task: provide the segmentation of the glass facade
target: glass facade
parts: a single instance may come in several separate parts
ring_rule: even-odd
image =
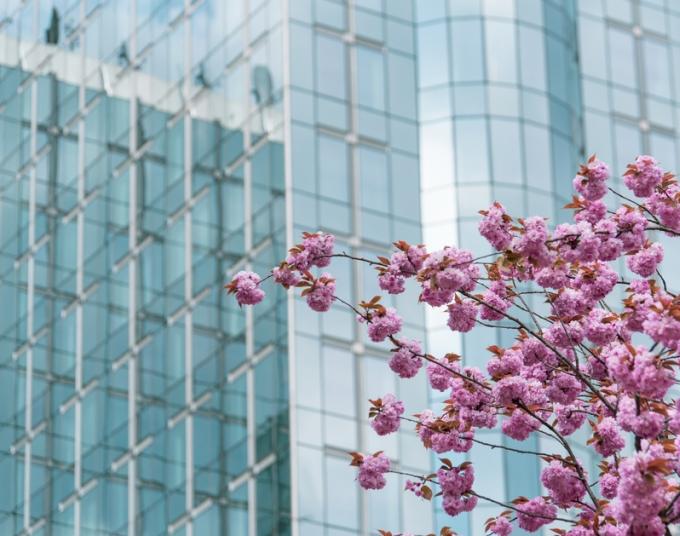
[[[233,271],[249,266],[263,271],[285,253],[286,232],[281,60],[282,16],[269,2],[243,3],[243,11],[227,10],[224,2],[89,2],[81,1],[5,3],[1,51],[0,262],[4,311],[0,318],[2,417],[2,476],[0,531],[4,534],[96,535],[127,534],[285,534],[290,532],[290,460],[286,371],[288,367],[286,294],[272,291],[263,306],[244,313],[220,288]]]
[[[337,305],[324,315],[312,314],[303,302],[271,286],[264,304],[241,310],[220,288],[238,269],[268,270],[305,230],[320,229],[338,235],[338,250],[357,255],[385,254],[395,237],[436,247],[452,243],[484,253],[488,248],[476,231],[477,211],[498,198],[514,213],[554,216],[571,196],[571,175],[586,155],[595,152],[619,173],[637,153],[653,153],[667,169],[675,169],[680,128],[680,7],[670,0],[80,0],[6,0],[0,4],[0,299],[0,472],[7,484],[0,489],[1,534],[78,535],[206,534],[332,536],[375,533],[378,528],[426,533],[446,523],[462,534],[479,534],[493,506],[451,520],[403,490],[403,480],[391,474],[384,493],[360,492],[346,451],[388,451],[396,468],[415,473],[428,472],[432,462],[409,429],[380,439],[369,430],[366,399],[394,391],[410,409],[426,407],[430,398],[424,374],[404,383],[387,370],[389,353],[366,338],[350,311]],[[488,344],[506,344],[504,330],[480,330],[460,338],[447,330],[444,313],[422,311],[413,292],[387,299],[405,316],[405,336],[427,340],[431,353],[460,352],[472,365],[482,365]],[[539,494],[535,459],[484,448],[473,450],[479,492],[500,499]],[[329,270],[337,277],[339,296],[353,303],[378,293],[374,271],[338,258]],[[493,431],[484,439],[513,444]],[[667,248],[669,263],[680,255]]]
[[[587,150],[610,162],[617,177],[624,171],[628,162],[638,154],[650,154],[655,156],[664,168],[678,173],[680,134],[680,4],[671,0],[625,0],[618,2],[599,0],[592,2],[580,0],[578,4],[579,46],[580,68],[584,110],[584,137]],[[666,247],[665,252],[666,266],[673,266],[680,262],[680,252],[675,247]]]
[[[290,106],[291,229],[296,237],[304,230],[322,228],[338,235],[338,250],[369,257],[388,250],[395,236],[418,244],[421,239],[419,203],[415,41],[413,7],[409,1],[343,1],[290,2],[289,44]],[[355,471],[348,471],[346,451],[373,452],[384,449],[406,472],[428,471],[429,461],[412,430],[381,438],[372,433],[367,421],[367,399],[393,391],[413,408],[427,404],[427,389],[424,374],[411,381],[401,381],[386,367],[390,352],[368,340],[353,313],[339,303],[324,315],[313,313],[302,300],[293,300],[289,317],[291,349],[291,432],[294,437],[292,482],[294,487],[293,506],[300,536],[368,534],[379,528],[415,531],[429,530],[433,524],[430,505],[402,492],[404,481],[392,474],[385,494],[362,493],[355,481]],[[338,258],[329,270],[337,277],[339,296],[353,303],[378,293],[375,271]],[[424,315],[417,303],[417,295],[412,292],[387,300],[404,313],[405,334],[423,340]]]
[[[431,248],[455,244],[481,255],[492,251],[477,231],[478,211],[499,199],[513,215],[542,214],[554,220],[558,209],[571,199],[571,178],[582,153],[581,106],[576,43],[576,6],[572,0],[530,1],[416,1],[422,207],[424,240]],[[537,461],[530,456],[475,445],[466,458],[477,463],[475,488],[480,494],[508,501],[519,495],[532,497],[540,493]],[[429,310],[427,319],[429,350],[439,356],[451,351],[462,354],[466,364],[485,368],[489,345],[510,343],[513,331],[479,327],[463,337],[449,331],[444,311]],[[461,515],[453,519],[438,511],[438,525],[448,525],[462,534],[483,534],[484,521],[499,511],[497,506],[483,502],[469,515]],[[479,431],[480,440],[514,447],[514,441],[497,431]],[[521,444],[525,449],[540,450],[538,437]],[[457,454],[457,464],[464,459]]]
[[[592,153],[612,164],[613,176],[620,177],[628,162],[643,153],[655,155],[666,169],[675,170],[677,163],[680,84],[676,74],[680,65],[680,6],[672,0],[416,0],[419,120],[423,235],[429,246],[456,244],[483,254],[490,248],[477,232],[478,210],[499,199],[513,215],[544,215],[559,221],[567,212],[558,210],[571,199],[571,180],[579,163]],[[532,457],[474,447],[467,457],[476,463],[476,489],[485,495],[503,499],[540,494],[539,465]],[[469,364],[483,366],[489,345],[507,343],[510,332],[479,327],[463,337],[450,333],[444,312],[427,312],[429,350],[438,355],[452,350],[461,353]],[[465,534],[483,534],[484,520],[497,511],[496,506],[480,507],[470,516],[452,519],[438,512],[438,525],[447,524]],[[512,446],[513,441],[496,432],[487,432],[488,440]],[[582,438],[576,437],[574,447],[582,457],[590,457]],[[678,249],[666,248],[668,263],[680,261]],[[535,450],[551,450],[535,438]],[[596,473],[595,460],[590,459],[591,473]]]
[[[399,492],[404,482],[392,482],[390,494],[361,495],[346,451],[387,449],[397,465],[421,474],[430,466],[412,431],[380,440],[368,431],[368,398],[395,391],[413,408],[427,405],[425,376],[402,386],[387,369],[389,353],[367,341],[349,311],[336,307],[321,317],[282,291],[270,287],[267,299],[259,307],[242,309],[222,291],[222,284],[241,268],[268,271],[304,229],[336,232],[341,250],[362,255],[385,254],[394,236],[420,242],[418,137],[413,6],[408,1],[347,3],[330,1],[223,0],[15,0],[0,5],[0,291],[6,311],[0,317],[1,474],[7,482],[0,492],[1,534],[80,535],[245,534],[366,534],[376,527],[426,529],[432,526],[431,506]],[[340,260],[332,267],[343,298],[356,302],[377,292],[374,273]],[[408,335],[424,339],[424,318],[412,295],[399,297]]]

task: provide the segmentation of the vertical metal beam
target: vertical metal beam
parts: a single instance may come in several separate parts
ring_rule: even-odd
[[[32,453],[32,441],[28,441],[25,446],[24,455],[24,501],[23,518],[24,530],[28,530],[31,525],[31,475]],[[33,345],[29,345],[26,354],[25,421],[25,433],[28,438],[32,430],[33,376]],[[29,341],[33,338],[34,322],[35,266],[34,252],[28,257],[27,272],[27,313],[26,334]],[[30,169],[29,182],[28,246],[28,250],[32,251],[35,244],[36,196],[37,166],[32,165]],[[38,89],[37,77],[31,82],[30,111],[30,146],[31,160],[35,161],[37,150],[37,123]],[[33,11],[33,29],[35,42],[39,41],[39,18],[40,8],[38,0],[34,0]]]
[[[191,103],[192,63],[192,34],[190,13],[191,5],[191,0],[184,0],[184,69],[183,92],[184,120],[184,200],[188,207],[184,215],[184,292],[185,303],[189,303],[193,299],[192,246],[192,211],[189,205],[192,198],[192,119],[190,107]],[[194,508],[194,445],[193,441],[194,431],[193,412],[189,412],[185,422],[185,476],[186,480],[185,499],[185,508],[187,512],[192,512]],[[185,376],[185,402],[189,408],[193,401],[193,308],[189,308],[185,316],[185,349],[184,354]],[[185,536],[193,536],[193,515],[186,524]]]
[[[85,96],[85,32],[81,31],[79,36],[80,52],[80,81],[78,99],[81,117],[78,122],[78,155],[77,184],[78,206],[83,207],[77,212],[76,234],[76,296],[81,297],[84,289],[84,220],[85,216],[83,202],[85,195],[85,116],[83,112],[86,105]],[[75,371],[74,386],[76,397],[74,412],[74,488],[77,492],[81,489],[82,479],[82,404],[80,395],[83,384],[83,307],[82,300],[78,299],[75,314],[76,331],[75,338]],[[81,530],[81,501],[79,495],[74,505],[74,536],[80,536]],[[85,0],[80,0],[79,12],[80,16],[80,25],[84,24],[85,12]]]
[[[131,453],[137,444],[137,353],[133,351],[137,343],[136,321],[137,297],[137,255],[133,255],[128,265],[128,346],[131,352],[131,357],[128,363],[128,449]],[[132,67],[129,74],[130,89],[129,108],[129,153],[131,157],[136,154],[138,142],[137,135],[138,112],[137,91],[137,68],[136,64],[137,46],[137,0],[130,0],[130,25],[131,29],[128,50],[129,57]],[[129,251],[135,251],[137,247],[137,192],[137,178],[138,164],[135,159],[129,169],[129,231],[128,235]],[[128,536],[136,536],[137,500],[137,461],[136,456],[132,456],[128,463]]]
[[[244,77],[245,113],[246,120],[243,126],[245,160],[243,168],[244,182],[244,243],[246,255],[250,253],[253,247],[252,176],[252,169],[250,152],[252,144],[251,137],[252,133],[251,124],[252,101],[251,96],[251,51],[250,40],[251,36],[250,27],[251,22],[248,16],[250,12],[250,0],[244,0],[244,12],[247,18],[244,30],[244,43],[246,76]],[[256,461],[255,392],[254,367],[249,367],[246,373],[246,399],[247,465],[252,468]],[[256,477],[252,473],[247,481],[248,513],[248,536],[257,536],[257,530]],[[246,328],[245,334],[246,356],[250,359],[254,353],[253,308],[247,308],[245,312]],[[246,269],[251,269],[251,262],[247,262]]]
[[[289,479],[291,490],[291,536],[299,536],[299,501],[297,433],[297,381],[295,343],[295,305],[294,294],[291,290],[287,295],[286,301],[287,309],[287,337],[289,406],[288,410],[289,428],[289,445],[290,475]],[[284,143],[285,232],[286,249],[292,248],[294,239],[293,201],[292,134],[291,98],[290,79],[291,62],[290,41],[290,0],[283,0],[282,16],[283,20],[283,83]]]

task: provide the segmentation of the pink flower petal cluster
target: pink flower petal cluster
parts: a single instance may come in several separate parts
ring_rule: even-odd
[[[384,474],[390,471],[390,461],[384,453],[381,452],[374,455],[364,456],[359,468],[358,480],[361,487],[366,490],[377,489],[382,489],[386,484]]]
[[[506,435],[518,441],[523,441],[527,439],[531,433],[537,430],[541,427],[541,422],[533,416],[517,409],[512,412],[509,418],[505,419],[502,424],[502,432]]]
[[[522,400],[526,397],[528,388],[526,380],[520,376],[507,376],[494,385],[492,393],[496,403],[503,406],[510,405]]]
[[[286,262],[290,267],[302,272],[309,270],[312,266],[325,267],[330,264],[335,238],[333,235],[320,232],[315,233],[304,233],[302,243],[292,248]]]
[[[661,344],[667,348],[676,352],[680,351],[680,298],[671,296],[664,292],[657,290],[654,296],[634,294],[639,300],[635,309],[636,314],[635,319],[642,320],[642,330],[657,343]]]
[[[655,158],[647,155],[641,155],[636,158],[635,162],[628,165],[628,169],[624,174],[624,183],[636,196],[645,198],[650,196],[661,182],[663,175],[663,170],[658,164]]]
[[[507,518],[503,516],[498,516],[493,522],[490,526],[491,533],[497,536],[509,536],[512,532],[512,524]]]
[[[557,514],[557,508],[548,502],[542,497],[537,497],[516,506],[518,511],[517,516],[519,527],[530,532],[534,532],[553,521]]]
[[[590,201],[581,196],[580,196],[578,200],[580,207],[574,216],[575,222],[586,221],[594,225],[605,218],[607,214],[607,206],[601,199]]]
[[[483,293],[482,298],[483,304],[481,305],[480,316],[483,320],[496,321],[503,319],[507,310],[511,307],[511,302],[508,297],[508,293],[505,286],[502,282],[498,281],[492,284],[489,289]]]
[[[587,164],[582,166],[572,183],[575,190],[581,194],[586,200],[593,201],[601,199],[607,193],[607,186],[606,182],[609,177],[609,168],[605,163],[595,158],[591,158]]]
[[[473,433],[467,430],[465,424],[461,422],[456,423],[449,417],[444,416],[440,419],[436,418],[431,410],[426,410],[419,415],[419,423],[417,427],[417,431],[420,438],[426,448],[430,448],[437,453],[443,453],[452,451],[457,452],[468,452],[472,446],[472,441]]]
[[[443,495],[443,502],[444,510],[450,515],[454,516],[466,511],[471,511],[477,503],[477,497],[472,495],[466,495],[471,489],[474,482],[474,471],[471,464],[467,463],[462,464],[455,468],[448,463],[440,468],[437,472],[438,481],[440,485]]]
[[[574,402],[583,389],[583,386],[579,380],[571,374],[562,372],[555,374],[545,391],[546,395],[552,401],[564,405],[568,405]]]
[[[541,476],[541,481],[548,491],[551,498],[557,505],[564,507],[574,502],[582,499],[586,493],[586,489],[580,476],[574,468],[559,461],[552,461],[548,466],[543,469]]]
[[[629,396],[624,396],[619,400],[619,404],[617,410],[617,421],[624,431],[632,432],[639,438],[651,439],[656,437],[662,432],[664,425],[664,416],[658,412],[645,409],[641,411],[636,400]]]
[[[477,303],[471,300],[457,300],[448,305],[448,319],[447,324],[451,330],[463,333],[467,333],[473,329],[476,323],[476,319],[479,309]]]
[[[393,355],[389,362],[389,368],[402,378],[410,378],[414,377],[422,366],[422,348],[419,342],[414,340],[398,339],[399,347],[393,351]]]
[[[405,279],[415,276],[422,267],[424,259],[428,256],[423,245],[413,246],[404,242],[398,242],[395,244],[400,250],[393,253],[387,265],[379,267],[379,273],[378,282],[381,289],[386,291],[391,294],[401,294],[405,289]],[[381,258],[383,263],[387,262],[385,258]]]
[[[586,419],[587,415],[586,410],[582,403],[577,400],[574,404],[568,405],[555,405],[555,411],[557,419],[557,428],[560,433],[567,436],[572,434],[582,426]]]
[[[401,330],[402,324],[402,320],[394,308],[387,307],[379,309],[373,312],[369,312],[367,319],[362,316],[358,317],[359,322],[368,322],[368,335],[373,342],[382,342],[388,337],[393,336]]]
[[[601,475],[599,481],[599,485],[602,496],[607,499],[612,499],[616,497],[619,479],[618,476],[610,473],[606,473]]]
[[[440,358],[437,363],[431,363],[427,366],[426,371],[429,382],[432,388],[438,391],[445,391],[452,386],[453,376],[451,369],[457,372],[461,371],[458,365],[454,363],[450,363],[446,358]]]
[[[625,440],[621,435],[615,419],[611,417],[604,417],[595,427],[594,441],[593,444],[595,450],[602,456],[610,456],[620,451],[625,445]]]
[[[274,268],[272,272],[275,282],[281,285],[286,289],[295,286],[300,281],[300,277],[298,273],[292,269],[288,264],[284,262],[279,266]]]
[[[612,313],[601,308],[593,308],[585,319],[583,324],[585,337],[595,344],[601,346],[611,343],[616,337],[620,329],[619,324],[616,318]]]
[[[322,276],[315,280],[306,295],[306,302],[311,309],[318,312],[325,312],[329,310],[333,301],[335,298],[335,288],[336,290],[335,279],[329,274],[325,272]]]
[[[228,286],[230,291],[235,293],[237,301],[240,305],[253,305],[259,303],[263,300],[265,293],[259,286],[261,280],[258,274],[250,271],[239,271]]]
[[[525,257],[530,264],[540,267],[548,265],[551,260],[551,256],[546,243],[548,239],[548,230],[544,218],[538,217],[525,218],[521,223],[523,227],[521,238],[517,239],[513,245],[513,250]]]
[[[657,467],[662,468],[665,456],[662,446],[656,445],[660,448],[649,448],[621,461],[618,469],[620,477],[617,489],[617,496],[614,511],[617,521],[630,526],[630,534],[664,535],[665,529],[658,516],[665,503],[665,487],[662,483],[663,474]]]
[[[660,243],[656,242],[644,247],[631,256],[627,257],[626,264],[631,271],[643,277],[649,277],[655,273],[658,265],[662,262],[664,255],[663,247]]]
[[[487,210],[481,212],[483,216],[478,225],[479,232],[496,250],[501,251],[509,247],[513,237],[511,231],[512,223],[512,219],[507,213],[504,207],[500,203],[496,202]]]
[[[657,189],[645,202],[646,207],[655,215],[664,226],[676,232],[680,232],[680,185],[673,183],[665,187]]]
[[[644,245],[646,238],[645,231],[648,224],[644,214],[641,209],[634,209],[627,206],[623,206],[616,210],[613,218],[617,225],[617,236],[621,241],[623,250],[627,252],[636,250],[640,248]]]
[[[446,248],[430,253],[423,263],[422,267],[418,274],[418,278],[422,285],[423,290],[420,299],[434,307],[447,304],[452,298],[454,293],[460,290],[469,292],[475,288],[477,279],[479,275],[479,269],[473,262],[472,252],[451,247]]]
[[[372,428],[378,435],[382,436],[397,431],[400,425],[400,418],[404,411],[403,403],[396,398],[393,394],[386,394],[380,399],[380,403],[377,408],[377,412],[371,423]]]
[[[564,223],[557,226],[553,234],[552,238],[555,242],[557,250],[563,259],[569,262],[589,263],[599,259],[599,250],[601,242],[593,227],[589,222],[583,221],[573,224]]]

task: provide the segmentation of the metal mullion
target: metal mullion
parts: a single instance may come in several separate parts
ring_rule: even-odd
[[[133,256],[130,260],[128,266],[128,346],[130,350],[130,358],[128,362],[128,451],[132,453],[137,443],[137,362],[135,349],[137,344],[136,321],[136,301],[137,257]],[[137,161],[129,167],[129,201],[128,214],[129,220],[128,237],[129,251],[135,251],[137,247]],[[132,456],[127,463],[128,479],[127,499],[128,507],[128,523],[127,532],[129,536],[135,536],[136,532],[137,502],[137,464],[136,457]],[[137,90],[137,70],[133,68],[129,72],[130,87],[129,110],[129,144],[128,151],[131,156],[137,153],[137,131],[138,113]],[[131,65],[135,65],[137,52],[137,0],[130,0],[131,20],[131,29],[128,51]]]
[[[193,299],[192,218],[192,209],[190,205],[192,198],[192,120],[190,109],[192,104],[191,97],[192,35],[191,23],[192,5],[191,0],[184,0],[183,24],[184,32],[184,68],[183,93],[184,123],[183,127],[184,147],[184,198],[186,209],[184,213],[184,286],[185,303],[189,303]],[[194,486],[194,444],[193,440],[194,430],[193,414],[189,412],[185,419],[185,509],[188,516],[185,531],[186,536],[193,536]],[[194,402],[193,391],[193,313],[190,307],[184,317],[185,337],[184,359],[185,373],[185,402],[188,408]]]
[[[353,219],[353,230],[350,245],[353,251],[362,244],[363,224],[362,212],[359,161],[358,154],[359,150],[358,117],[358,82],[356,37],[355,2],[350,0],[347,5],[348,15],[348,33],[344,40],[348,49],[349,61],[349,68],[347,73],[350,116],[350,131],[346,139],[350,146],[351,196]],[[361,495],[360,503],[359,522],[363,532],[370,532],[367,528],[369,523],[368,504],[365,494]],[[353,269],[354,283],[354,290],[357,296],[363,295],[362,276],[362,269],[356,262]],[[353,380],[356,386],[360,386],[360,366],[356,365]],[[357,436],[360,446],[363,442],[363,431],[359,421],[357,425]],[[363,352],[363,346],[359,338],[353,346]],[[357,389],[356,398],[360,398],[360,394]],[[356,330],[355,337],[359,337]]]
[[[255,399],[255,392],[254,370],[251,366],[246,372],[246,447],[247,467],[252,468],[256,461]],[[252,175],[252,159],[248,156],[243,163],[244,187],[244,241],[245,251],[250,252],[253,246]],[[248,536],[257,536],[257,527],[256,480],[252,474],[247,482],[247,488],[248,508],[247,512],[248,524]],[[244,155],[249,155],[252,147],[251,133],[251,101],[249,97],[251,93],[251,78],[247,75],[244,79],[244,93],[247,97],[246,105],[246,119],[243,125],[244,143]],[[246,328],[245,333],[246,355],[253,355],[254,351],[254,316],[252,308],[247,308],[245,312]],[[250,52],[250,24],[247,20],[244,29],[244,51],[249,52],[244,57],[244,64],[249,68],[251,61]],[[244,13],[250,13],[250,0],[243,0]],[[246,271],[252,268],[251,263],[247,262],[245,267]]]
[[[26,443],[24,454],[24,484],[23,527],[25,531],[31,530],[31,482],[32,440]],[[26,353],[25,421],[25,431],[27,435],[32,431],[33,366],[33,347],[29,346]],[[27,275],[27,324],[26,331],[28,341],[33,338],[34,310],[35,258],[33,254],[28,258]],[[37,172],[34,165],[30,170],[29,179],[29,188],[28,243],[30,249],[35,245],[36,193]],[[31,158],[35,160],[37,149],[37,122],[38,88],[37,80],[34,79],[31,83],[30,119],[31,123],[30,144]],[[35,1],[33,14],[34,38],[38,41],[39,2]]]
[[[80,536],[81,530],[81,504],[80,495],[82,480],[82,397],[77,395],[74,411],[74,488],[76,495],[74,507],[74,536]],[[75,318],[76,327],[75,342],[75,392],[80,395],[83,383],[83,302],[79,300],[76,305]],[[77,212],[76,232],[77,236],[76,253],[76,294],[79,298],[83,293],[84,265],[84,209]],[[77,183],[78,205],[82,204],[85,194],[85,120],[84,116],[78,121],[78,172]],[[84,83],[85,61],[85,34],[83,33],[80,39],[80,56],[81,78],[79,89],[79,111],[85,106],[85,87]],[[82,25],[85,15],[85,0],[80,0],[80,19]]]

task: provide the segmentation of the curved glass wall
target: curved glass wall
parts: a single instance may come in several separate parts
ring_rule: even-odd
[[[422,210],[424,241],[432,247],[455,245],[483,254],[491,250],[477,230],[478,211],[500,199],[511,214],[518,216],[541,214],[554,220],[558,209],[571,199],[571,178],[582,156],[581,106],[577,52],[576,6],[572,0],[528,1],[501,0],[469,1],[416,1]],[[476,489],[482,494],[502,499],[539,494],[538,466],[534,458],[482,447],[473,449],[468,457],[477,463]],[[463,338],[448,330],[445,312],[428,311],[429,350],[438,355],[453,351],[463,355],[467,364],[484,367],[490,345],[508,343],[510,331],[479,327]],[[464,534],[483,534],[484,521],[499,508],[483,504],[471,514],[452,519],[442,513],[439,521]],[[513,441],[497,432],[482,432],[486,441],[511,445]]]

